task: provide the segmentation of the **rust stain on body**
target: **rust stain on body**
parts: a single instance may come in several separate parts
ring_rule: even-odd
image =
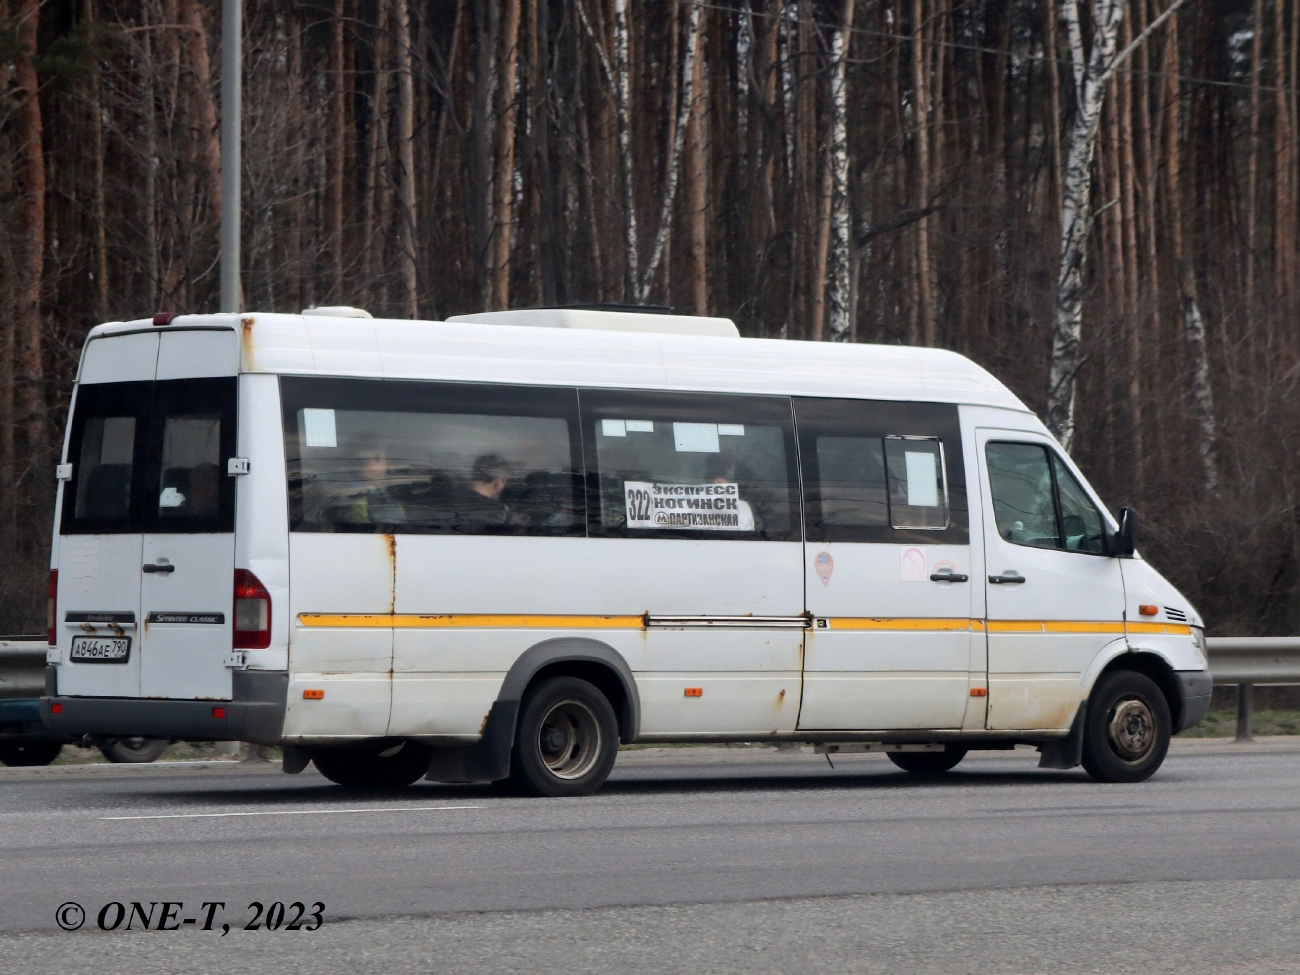
[[[391,584],[390,589],[390,598],[389,615],[395,615],[397,560],[397,546],[395,534],[387,533],[383,536],[385,541],[385,550],[389,564]]]
[[[245,316],[240,319],[240,342],[245,368],[254,368],[254,347],[253,330],[256,319],[251,316]]]

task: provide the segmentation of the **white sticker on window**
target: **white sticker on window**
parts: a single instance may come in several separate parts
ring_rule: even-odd
[[[158,504],[159,508],[176,508],[182,506],[185,501],[185,496],[174,487],[167,487],[162,490],[160,495]]]
[[[314,447],[337,448],[335,413],[334,409],[306,408],[303,411],[303,423],[306,446]]]
[[[674,422],[673,427],[676,452],[720,453],[718,424],[713,423],[686,423]]]
[[[601,422],[601,432],[604,437],[625,437],[627,432],[625,421],[620,419],[603,419]]]
[[[634,420],[630,419],[625,421],[626,430],[630,433],[638,432],[650,433],[654,433],[654,426],[653,421],[643,420]]]
[[[907,479],[907,502],[908,506],[929,507],[939,506],[937,456],[929,452],[905,451],[905,460]]]
[[[719,436],[730,436],[743,437],[745,434],[745,428],[743,424],[727,424],[719,423],[717,426]]]
[[[624,481],[627,527],[635,529],[743,531],[754,531],[754,519],[750,504],[740,498],[739,485],[731,482],[694,485]]]

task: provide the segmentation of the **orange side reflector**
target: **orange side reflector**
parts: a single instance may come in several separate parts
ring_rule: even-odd
[[[988,693],[987,688],[980,687],[970,688],[970,697],[986,697]]]
[[[703,688],[697,687],[687,687],[684,691],[684,697],[702,697],[703,692]]]
[[[303,698],[309,700],[321,700],[324,696],[324,689],[305,689],[303,692]]]
[[[1150,604],[1141,604],[1139,607],[1140,614],[1144,616],[1154,616],[1158,614],[1160,608],[1156,605]]]

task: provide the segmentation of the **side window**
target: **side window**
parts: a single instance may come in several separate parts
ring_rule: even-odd
[[[1096,554],[1105,553],[1104,523],[1100,512],[1079,483],[1057,455],[1043,445],[1018,443],[989,443],[986,448],[992,500],[999,536],[1014,544]]]
[[[1105,554],[1105,528],[1101,514],[1079,483],[1057,455],[1053,453],[1052,459],[1059,497],[1064,548],[1068,550],[1097,554]]]
[[[798,540],[799,534],[794,439],[788,398],[679,393],[619,392],[583,389],[580,393],[588,468],[590,534],[610,537],[723,538],[754,540]]]
[[[969,538],[957,407],[939,404],[844,400],[796,399],[807,537],[810,542],[857,542],[966,544]]]
[[[292,530],[316,532],[390,532],[416,534],[574,535],[585,532],[576,397],[574,390],[426,382],[290,378],[281,379]]]

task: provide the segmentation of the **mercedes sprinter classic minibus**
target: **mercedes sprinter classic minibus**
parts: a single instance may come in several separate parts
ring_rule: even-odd
[[[1101,782],[1141,781],[1161,766],[1172,734],[1202,719],[1211,693],[1200,616],[1135,550],[1132,511],[1113,517],[1040,421],[993,376],[961,356],[944,350],[745,339],[728,320],[601,310],[520,310],[429,322],[373,320],[336,309],[308,313],[170,316],[97,326],[85,343],[63,449],[51,562],[46,721],[58,733],[246,741],[283,746],[286,772],[314,765],[341,785],[388,787],[429,780],[509,783],[540,795],[590,794],[608,777],[621,742],[799,741],[826,751],[882,750],[905,771],[948,771],[971,750],[1037,745],[1044,768],[1082,767]]]

